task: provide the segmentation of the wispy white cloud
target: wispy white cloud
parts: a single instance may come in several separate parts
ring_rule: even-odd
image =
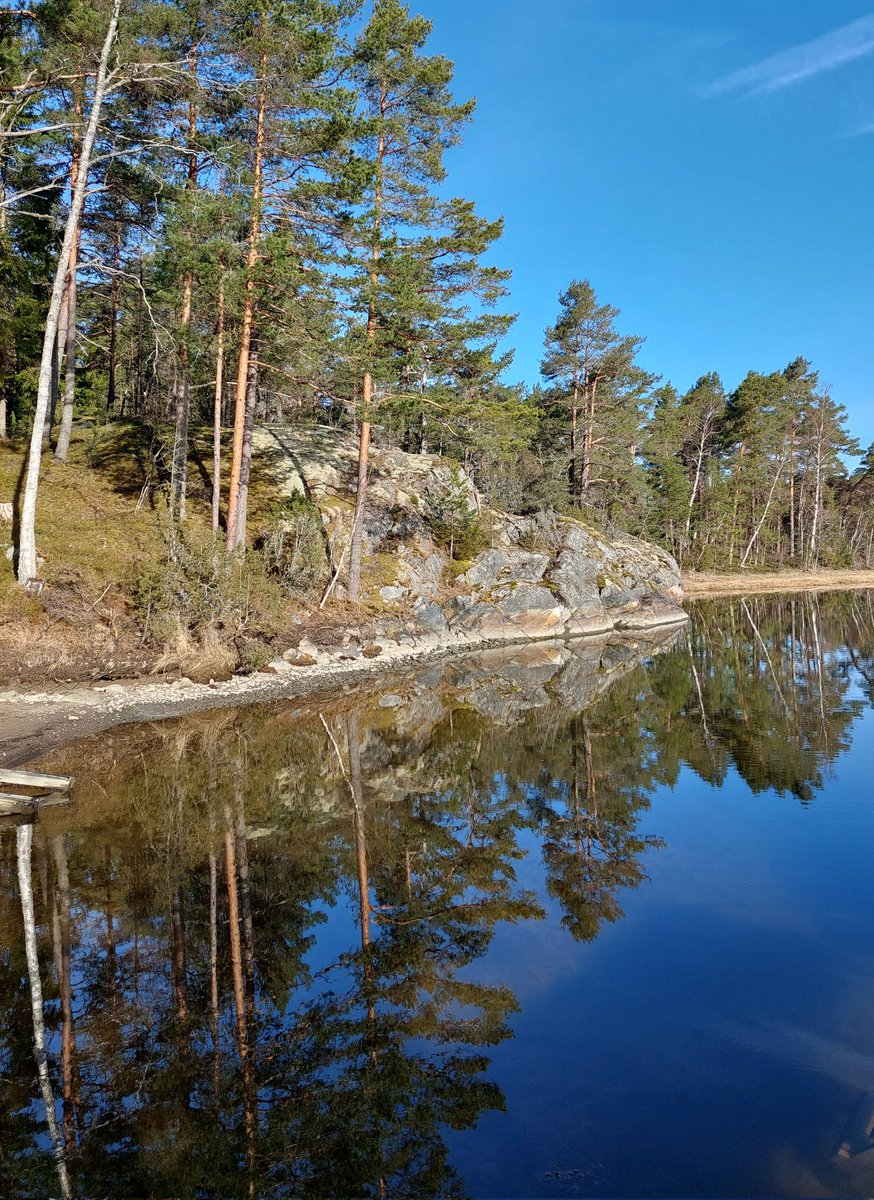
[[[712,96],[739,91],[751,95],[770,93],[836,68],[874,53],[874,12],[837,28],[813,40],[793,46],[718,79],[706,87],[705,95]]]

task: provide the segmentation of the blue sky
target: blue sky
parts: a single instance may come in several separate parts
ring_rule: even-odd
[[[510,339],[518,350],[512,376],[536,381],[544,327],[555,318],[558,293],[573,278],[589,277],[600,299],[621,308],[620,328],[647,337],[641,362],[685,390],[704,372],[717,370],[730,388],[749,370],[777,370],[799,354],[811,359],[835,398],[848,406],[851,428],[864,446],[874,441],[874,0],[485,0],[412,0],[411,7],[435,22],[430,47],[456,62],[455,95],[478,98],[476,120],[448,159],[451,191],[474,198],[483,216],[505,215],[505,235],[493,259],[513,270],[511,305],[520,315]]]

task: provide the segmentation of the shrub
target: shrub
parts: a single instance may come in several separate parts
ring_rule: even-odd
[[[425,518],[436,541],[446,549],[453,560],[465,560],[473,557],[488,545],[489,537],[478,512],[471,507],[469,491],[465,488],[459,468],[454,467],[448,489],[442,496],[427,498]]]
[[[224,631],[233,638],[241,632],[271,625],[277,596],[275,586],[266,581],[262,565],[227,553],[221,543],[214,543],[211,537],[177,533],[165,560],[147,560],[138,566],[128,585],[134,609],[142,622],[146,633],[159,640],[172,640],[180,628],[190,631],[203,631],[209,627]]]
[[[256,548],[267,571],[288,592],[312,593],[326,580],[329,570],[324,528],[320,512],[314,504],[303,496],[295,494],[274,506],[268,516],[267,522],[256,540]]]

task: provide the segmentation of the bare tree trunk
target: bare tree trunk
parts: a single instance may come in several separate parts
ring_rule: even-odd
[[[83,210],[92,152],[106,91],[109,58],[117,33],[121,0],[113,0],[113,6],[97,70],[88,121],[82,144],[78,177],[66,223],[63,241],[57,264],[45,327],[34,417],[23,495],[18,552],[17,579],[27,588],[36,577],[38,573],[35,523],[42,450],[42,436],[46,410],[50,397],[53,353],[64,285]]]
[[[141,254],[138,260],[137,316],[136,357],[136,373],[133,402],[134,416],[142,416],[144,404],[143,393],[143,349],[144,305],[143,262]]]
[[[359,432],[359,445],[356,501],[354,511],[350,550],[350,564],[348,590],[349,599],[355,602],[360,599],[364,525],[366,512],[366,494],[371,427],[370,422],[362,417]],[[365,404],[369,403],[369,399],[372,394],[372,378],[368,372],[364,379]]]
[[[65,381],[58,438],[54,454],[54,460],[65,463],[68,456],[72,430],[75,396],[76,370],[77,310],[76,276],[79,233],[77,229],[77,236],[71,251],[71,257],[69,270],[66,308],[65,353]]]
[[[224,360],[224,257],[220,255],[217,306],[216,341],[216,371],[213,416],[213,475],[212,498],[212,530],[214,539],[217,539],[220,520],[221,474],[221,438]]]
[[[578,431],[579,401],[579,386],[576,369],[574,373],[571,416],[570,451],[570,460],[568,474],[569,495],[572,501],[576,500],[577,486],[577,453]]]
[[[819,547],[819,530],[822,505],[822,476],[824,432],[824,423],[822,414],[820,414],[820,422],[816,442],[816,454],[814,484],[814,503],[809,542],[809,556],[810,562],[814,567],[818,565]]]
[[[54,1097],[48,1067],[43,1010],[43,999],[38,957],[31,874],[33,826],[29,824],[17,827],[17,863],[24,932],[25,948],[30,988],[33,1029],[34,1053],[52,1150],[63,1198],[71,1197],[72,1193],[66,1165],[64,1148],[56,1118]]]
[[[373,395],[374,391],[372,371],[368,368],[364,373],[362,393],[362,407],[359,437],[357,487],[350,546],[350,561],[348,583],[348,596],[354,603],[360,599],[364,532]],[[383,167],[385,152],[383,125],[386,109],[387,95],[384,86],[380,96],[380,128],[378,140],[376,164],[376,182],[374,200],[374,231],[371,249],[371,295],[369,303],[366,336],[367,342],[372,346],[376,337],[376,297],[378,282],[383,194]]]
[[[119,278],[121,243],[121,223],[117,221],[114,243],[114,252],[113,261],[115,270],[110,287],[110,322],[108,356],[108,373],[106,411],[107,416],[114,415],[116,406],[117,341],[118,327],[119,288]]]
[[[253,333],[248,364],[246,401],[238,494],[238,504],[235,531],[235,540],[233,549],[245,552],[249,483],[251,471],[252,442],[258,383],[258,352],[257,337]]]
[[[64,391],[59,432],[54,456],[57,461],[66,463],[68,457],[72,428],[75,399],[77,323],[77,270],[78,250],[81,232],[77,224],[76,234],[71,250],[67,276],[66,298],[65,371]],[[70,177],[71,197],[74,192],[80,169],[81,146],[74,133]],[[82,98],[76,95],[73,102],[73,110],[77,129],[81,126],[82,112]]]
[[[751,551],[760,533],[768,513],[774,494],[777,485],[782,475],[782,471],[786,460],[785,457],[779,462],[766,502],[762,515],[752,534],[748,544],[739,564],[740,567],[744,567]]]
[[[260,250],[262,215],[264,132],[266,97],[266,55],[262,54],[259,63],[255,151],[250,229],[245,272],[245,285],[236,388],[227,517],[227,547],[230,552],[243,544],[238,538],[237,529],[240,483],[246,415],[250,352],[255,296],[255,272]]]
[[[8,437],[8,426],[7,403],[5,392],[0,391],[0,441],[5,441]]]
[[[593,381],[584,407],[585,417],[583,440],[583,460],[581,474],[581,494],[587,495],[589,490],[591,473],[591,462],[594,432],[595,395],[596,381]]]
[[[789,461],[789,506],[790,528],[790,560],[794,562],[796,553],[795,499],[795,456],[796,422],[793,416],[791,431]]]
[[[50,399],[46,409],[44,428],[44,445],[49,446],[57,410],[59,395],[60,378],[67,338],[67,325],[68,307],[67,286],[65,285],[53,355],[51,388]]]
[[[182,298],[182,333],[180,351],[181,380],[177,389],[175,415],[175,432],[171,478],[171,513],[180,523],[186,520],[187,476],[190,412],[190,333],[194,274],[190,265],[184,274]],[[188,162],[186,190],[190,195],[197,187],[199,163],[195,152],[197,132],[197,108],[193,98],[188,105],[188,135],[187,140]],[[195,43],[189,62],[190,70],[196,83],[198,66],[198,57]],[[189,229],[189,241],[193,232]]]

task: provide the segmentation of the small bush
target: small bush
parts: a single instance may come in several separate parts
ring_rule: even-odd
[[[273,507],[266,524],[256,541],[256,547],[267,571],[286,591],[306,594],[314,592],[328,577],[328,563],[324,529],[319,509],[303,496],[293,495]]]
[[[436,541],[443,546],[453,560],[466,560],[474,557],[489,544],[488,534],[478,512],[471,508],[469,492],[464,487],[459,469],[455,467],[449,488],[443,496],[429,498],[426,502],[425,518]]]
[[[520,548],[532,551],[556,554],[563,548],[565,529],[559,516],[553,509],[544,509],[530,518],[529,526],[520,538],[518,544]]]
[[[229,555],[221,543],[214,543],[209,535],[200,537],[177,534],[170,552],[164,560],[147,560],[138,566],[129,585],[133,606],[147,634],[159,641],[172,641],[181,629],[196,633],[210,628],[222,631],[231,638],[245,631],[254,632],[270,627],[276,614],[277,588],[266,580],[261,564]]]

